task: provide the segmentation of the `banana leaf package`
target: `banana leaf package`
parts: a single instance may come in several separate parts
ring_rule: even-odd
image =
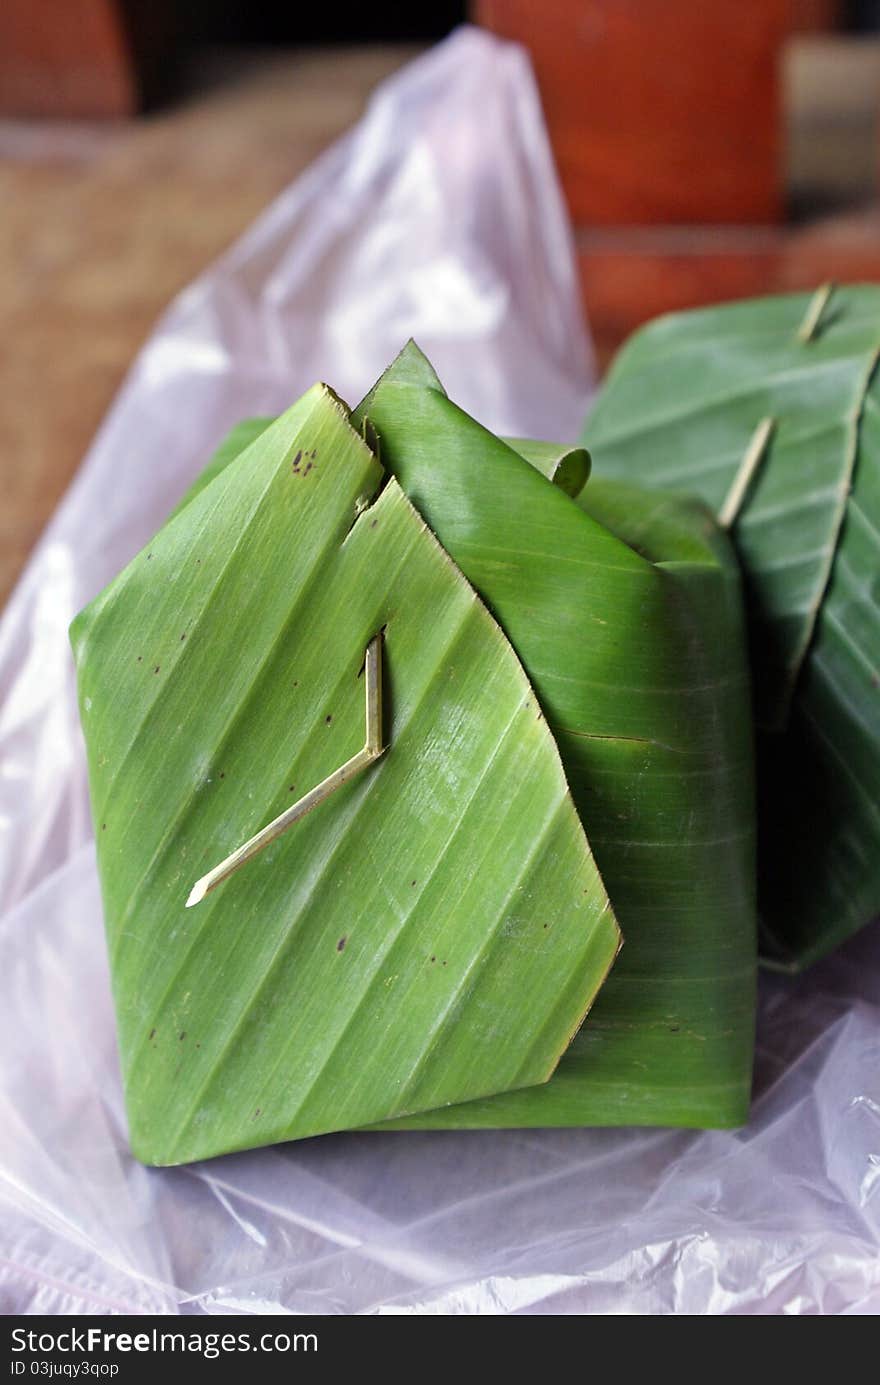
[[[449,401],[424,357],[410,346],[352,416],[330,391],[318,385],[276,421],[250,421],[234,432],[150,546],[76,619],[72,628],[131,1138],[140,1159],[161,1165],[361,1125],[739,1124],[748,1112],[754,1013],[754,822],[748,690],[737,568],[726,540],[705,509],[616,483],[587,482],[585,453],[494,438]],[[284,814],[342,766],[336,791],[237,870],[210,870]]]
[[[745,575],[758,725],[759,899],[763,952],[770,963],[794,970],[819,958],[880,912],[880,383],[876,366],[880,347],[880,287],[832,288],[689,312],[659,320],[636,334],[617,358],[585,429],[599,473],[643,486],[691,493],[728,519]]]
[[[576,447],[594,378],[567,221],[526,53],[470,26],[406,66],[376,92],[361,123],[298,178],[232,248],[188,286],[150,333],[0,622],[0,883],[5,987],[0,1012],[2,1295],[13,1312],[160,1314],[861,1313],[878,1307],[879,929],[868,928],[804,973],[760,975],[752,1100],[748,1105],[751,999],[756,953],[747,813],[749,759],[730,748],[749,727],[729,719],[743,681],[735,555],[741,526],[711,523],[729,504],[733,478],[704,500],[685,477],[660,494],[644,465],[606,467],[601,438]],[[352,422],[320,391],[294,450],[259,504],[239,466],[275,475],[259,435],[319,378],[355,404],[413,334],[454,401],[508,442],[505,449],[456,410],[412,350]],[[551,904],[562,918],[576,895],[551,865],[544,820],[559,796],[554,842],[588,893],[581,919],[600,947],[623,941],[604,982],[582,951],[581,998],[563,995],[579,943],[544,954],[558,984],[537,973]],[[213,873],[234,851],[354,760],[359,771],[221,883]],[[415,913],[428,876],[395,871],[410,850],[436,850],[447,814],[465,822],[432,916]],[[484,988],[463,1016],[472,1073],[441,1014],[451,968],[463,962],[456,929]],[[487,527],[504,485],[528,504],[516,549],[464,543],[465,520]],[[467,734],[499,798],[476,821],[443,766],[473,773],[457,736]],[[393,575],[364,532],[395,484],[393,552],[408,529],[414,548]],[[835,565],[778,750],[790,740],[837,569]],[[196,574],[223,546],[231,569],[208,589],[187,591],[189,542]],[[446,422],[441,444],[411,462],[416,413]],[[430,613],[401,641],[403,588],[431,592]],[[325,462],[342,493],[366,499],[359,522],[328,490],[306,516]],[[372,1056],[372,1044],[414,1083],[401,1101]],[[849,295],[833,293],[808,344],[819,348]],[[367,1129],[272,1144],[326,1123],[372,1121]],[[524,639],[532,610],[559,639],[546,653]],[[487,693],[457,686],[464,654],[492,681]],[[743,458],[771,411],[761,399],[735,447]],[[67,632],[72,618],[114,582],[77,626],[80,709]],[[522,564],[521,606],[488,580]],[[167,1163],[243,1144],[254,1148],[156,1170],[132,1155]],[[733,1125],[730,1130],[608,1124],[644,1120]],[[765,477],[761,462],[738,507],[743,524]],[[538,889],[504,903],[521,865]],[[387,966],[368,989],[367,960],[385,942]],[[459,509],[443,533],[442,477]],[[461,616],[461,643],[442,651],[435,621],[450,634]],[[686,690],[680,722],[660,688]],[[788,314],[797,334],[811,301],[802,296]],[[518,467],[543,470],[542,502]],[[221,719],[247,688],[242,724]],[[503,714],[515,715],[516,745],[501,740]],[[405,1130],[418,1122],[501,1128]],[[216,887],[187,909],[193,887],[213,877]],[[548,1031],[528,1013],[533,985]],[[459,1094],[431,1110],[444,1080]],[[376,670],[385,717],[376,740]],[[796,869],[815,873],[804,843]],[[190,624],[195,596],[211,608]],[[410,1034],[402,1012],[419,999]]]

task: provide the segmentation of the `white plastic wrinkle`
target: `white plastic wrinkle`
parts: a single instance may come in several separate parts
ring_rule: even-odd
[[[67,626],[74,613],[147,541],[227,428],[246,413],[279,410],[320,377],[354,402],[412,333],[424,345],[456,400],[498,431],[568,439],[576,435],[589,395],[591,368],[570,239],[528,62],[518,49],[466,28],[382,86],[361,123],[283,194],[241,242],[176,300],[145,347],[0,622],[0,1054],[0,1312],[63,1313],[868,1313],[880,1310],[880,940],[875,927],[805,978],[763,980],[754,1111],[748,1129],[734,1133],[617,1130],[336,1135],[165,1171],[139,1167],[127,1147]]]

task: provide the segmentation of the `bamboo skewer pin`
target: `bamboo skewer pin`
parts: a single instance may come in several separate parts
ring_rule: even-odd
[[[831,281],[818,288],[809,303],[803,320],[797,332],[797,340],[803,344],[809,343],[814,337],[835,286]]]
[[[195,883],[186,902],[187,908],[197,905],[208,894],[314,808],[324,801],[337,789],[380,757],[385,748],[382,738],[382,637],[380,633],[372,639],[366,649],[364,670],[365,684],[365,744],[361,750],[232,853],[218,865]]]
[[[764,459],[769,442],[775,428],[775,419],[767,417],[757,425],[727,495],[716,517],[721,528],[730,529],[736,521],[749,488],[758,469]],[[827,282],[818,288],[808,303],[806,312],[797,332],[797,340],[802,344],[807,344],[814,339],[835,287],[834,282]]]
[[[726,497],[717,515],[718,524],[725,529],[730,529],[736,521],[746,495],[757,471],[765,456],[769,442],[775,428],[775,418],[765,418],[757,426],[738,468]]]

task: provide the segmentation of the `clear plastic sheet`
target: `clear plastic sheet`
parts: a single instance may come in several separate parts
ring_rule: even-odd
[[[411,333],[427,348],[454,397],[492,427],[510,433],[573,437],[586,406],[592,374],[570,243],[530,70],[522,52],[466,28],[380,89],[361,124],[288,190],[239,244],[175,302],[140,356],[74,484],[39,546],[0,624],[0,929],[3,965],[0,1013],[0,1310],[7,1313],[868,1313],[880,1310],[880,940],[874,927],[804,979],[763,979],[754,1114],[744,1132],[594,1131],[344,1134],[169,1170],[145,1170],[128,1155],[67,629],[70,618],[150,536],[228,426],[246,413],[279,409],[319,377],[354,401]]]

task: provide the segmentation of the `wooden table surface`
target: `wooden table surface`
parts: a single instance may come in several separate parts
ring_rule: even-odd
[[[387,46],[217,60],[201,65],[193,96],[143,121],[108,125],[0,123],[0,603],[4,602],[30,550],[73,475],[134,354],[169,300],[247,227],[273,197],[360,115],[371,89],[417,51],[413,47]]]

